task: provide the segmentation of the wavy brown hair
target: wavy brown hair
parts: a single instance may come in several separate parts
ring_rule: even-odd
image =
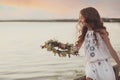
[[[101,34],[101,30],[104,30],[102,29],[106,30],[105,26],[104,26],[102,21],[98,12],[95,8],[91,7],[89,7],[82,9],[80,12],[80,13],[85,19],[86,26],[85,24],[85,26],[81,26],[80,24],[81,22],[79,17],[78,24],[81,28],[81,32],[80,30],[81,34],[78,38],[78,41],[76,42],[76,46],[80,46],[78,45],[83,42],[87,31],[88,29],[88,24],[94,32],[93,34],[94,34],[96,42],[98,43],[96,35],[96,31],[97,32]]]

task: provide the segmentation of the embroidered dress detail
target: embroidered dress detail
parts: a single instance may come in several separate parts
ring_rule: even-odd
[[[87,31],[85,38],[85,42],[84,47],[86,59],[87,62],[85,72],[86,70],[86,77],[92,78],[94,80],[115,80],[115,77],[113,69],[109,61],[110,54],[108,49],[107,48],[106,44],[104,42],[99,33],[96,33],[96,35],[98,42],[99,45],[96,45],[96,41],[93,33],[95,32],[91,31]]]

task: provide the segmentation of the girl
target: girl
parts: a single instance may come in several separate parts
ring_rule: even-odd
[[[116,80],[115,77],[115,75],[112,67],[109,61],[110,54],[119,66],[120,66],[120,61],[115,50],[113,48],[108,37],[108,33],[105,27],[104,26],[102,21],[98,12],[95,8],[91,7],[87,7],[89,8],[85,8],[80,11],[80,14],[78,23],[81,27],[81,31],[80,29],[81,34],[78,38],[77,42],[75,43],[75,47],[74,45],[76,51],[80,51],[79,50],[81,47],[84,41],[85,52],[86,60],[87,62],[85,71],[86,75],[86,80]],[[65,47],[64,44],[61,44],[61,47]]]

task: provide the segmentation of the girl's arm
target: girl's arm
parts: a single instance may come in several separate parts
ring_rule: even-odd
[[[80,42],[77,40],[74,45],[74,49],[78,52],[79,52],[79,50],[81,47],[83,43],[84,42]],[[59,46],[61,49],[65,49],[66,48],[65,44],[61,43],[60,42]]]
[[[79,52],[79,50],[81,47],[83,43],[83,41],[80,42],[79,39],[77,42],[76,40],[74,47],[76,50],[77,51]]]
[[[120,66],[120,61],[118,56],[116,52],[113,48],[108,37],[108,34],[106,30],[101,31],[104,33],[101,35],[101,36],[106,44],[108,49],[109,49],[109,51],[111,55],[118,65]]]

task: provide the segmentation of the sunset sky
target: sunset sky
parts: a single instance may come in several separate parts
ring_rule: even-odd
[[[68,18],[66,19],[78,18],[79,14],[79,11],[83,8],[88,7],[92,6],[90,7],[95,7],[99,12],[102,18],[103,17],[107,17],[120,18],[120,0],[0,0],[0,20],[9,19],[59,19]]]

